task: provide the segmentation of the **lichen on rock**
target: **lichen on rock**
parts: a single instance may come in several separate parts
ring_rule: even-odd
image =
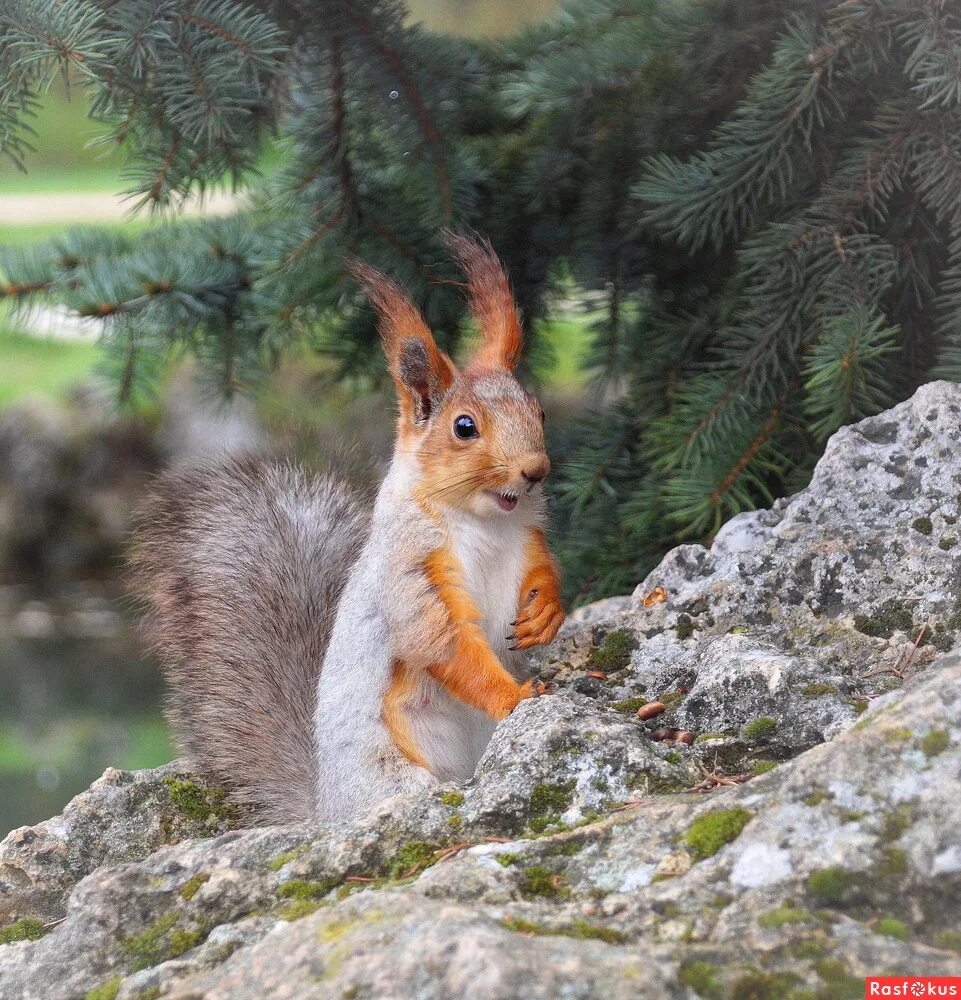
[[[738,516],[721,530],[710,549],[681,545],[628,597],[580,610],[533,663],[554,685],[551,695],[526,701],[499,726],[471,782],[385,803],[355,823],[258,829],[217,789],[179,765],[146,772],[109,772],[52,821],[14,832],[0,846],[0,997],[324,998],[332,996],[689,998],[863,996],[863,977],[888,969],[930,975],[961,975],[961,795],[961,657],[942,651],[961,642],[961,549],[940,544],[961,516],[961,387],[935,382],[892,411],[844,429],[831,440],[808,489],[763,511]],[[656,700],[665,707],[644,720],[636,712]],[[643,598],[659,586],[667,599],[645,606]]]

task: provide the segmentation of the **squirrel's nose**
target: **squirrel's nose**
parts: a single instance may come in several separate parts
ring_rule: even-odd
[[[550,463],[546,454],[540,453],[533,453],[522,458],[519,463],[521,474],[528,484],[529,489],[546,478],[550,470]]]

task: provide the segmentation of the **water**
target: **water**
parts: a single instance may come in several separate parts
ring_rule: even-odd
[[[116,589],[100,583],[69,587],[64,593],[42,599],[19,588],[5,587],[0,594],[0,837],[17,826],[36,823],[57,813],[72,796],[86,787],[109,766],[129,768],[155,766],[172,758],[172,749],[159,710],[162,686],[156,666],[142,655],[129,615]]]

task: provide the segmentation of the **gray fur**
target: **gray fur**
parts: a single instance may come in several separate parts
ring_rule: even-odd
[[[226,784],[236,801],[254,806],[264,822],[292,822],[315,818],[318,781],[314,727],[317,683],[344,583],[369,533],[369,511],[353,491],[333,476],[308,477],[298,469],[250,457],[173,470],[161,478],[143,508],[133,563],[135,588],[145,600],[147,636],[159,657],[170,686],[167,714],[185,753],[204,771]]]

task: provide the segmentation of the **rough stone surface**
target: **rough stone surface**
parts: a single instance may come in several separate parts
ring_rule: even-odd
[[[244,821],[218,795],[175,767],[131,774],[111,771],[53,821],[11,834],[0,848],[0,936],[28,917],[40,939],[0,945],[0,998],[49,998],[471,997],[860,998],[867,974],[961,975],[961,656],[946,651],[961,642],[961,546],[952,545],[961,512],[961,387],[936,382],[899,407],[835,435],[809,489],[765,511],[734,518],[709,550],[689,545],[673,551],[634,593],[577,615],[535,664],[554,693],[525,703],[499,727],[473,781],[386,803],[360,822],[338,826],[234,829]],[[641,701],[658,699],[667,708],[649,721],[636,718]],[[686,729],[693,743],[669,739]]]

